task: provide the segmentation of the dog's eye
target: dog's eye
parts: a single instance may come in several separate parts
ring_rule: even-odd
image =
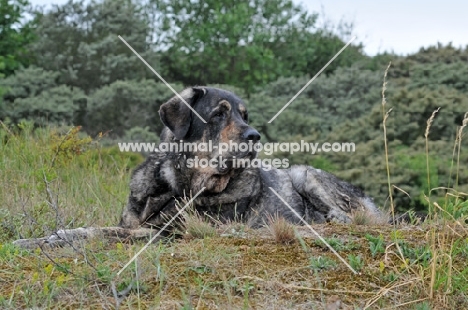
[[[225,114],[223,111],[219,111],[215,112],[212,116],[212,118],[220,119],[224,118]]]
[[[249,119],[248,116],[247,112],[246,111],[243,115],[243,118],[247,123]]]

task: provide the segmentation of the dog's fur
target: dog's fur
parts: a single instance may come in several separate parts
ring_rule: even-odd
[[[129,228],[161,226],[167,218],[177,212],[176,201],[185,196],[195,195],[205,186],[205,190],[194,200],[194,206],[198,211],[223,220],[242,219],[257,227],[263,224],[268,215],[279,215],[294,223],[300,223],[300,219],[268,188],[272,187],[305,221],[319,223],[327,221],[349,222],[352,210],[367,210],[377,215],[378,211],[370,198],[357,188],[324,171],[306,166],[293,166],[287,169],[236,168],[230,165],[226,168],[187,168],[187,160],[194,157],[210,159],[220,156],[229,160],[235,158],[255,159],[255,152],[229,152],[221,153],[215,149],[211,152],[159,153],[149,156],[146,161],[134,171],[130,185],[131,193],[120,223],[120,227]],[[208,87],[193,87],[182,91],[181,96],[206,122],[197,117],[177,95],[160,107],[160,117],[165,126],[160,141],[183,143],[212,141],[213,145],[223,142],[246,143],[260,139],[258,132],[248,124],[247,108],[242,100],[229,91]]]
[[[269,215],[279,215],[293,223],[300,223],[300,219],[269,189],[273,188],[306,222],[322,223],[327,221],[350,222],[350,214],[356,210],[365,210],[372,214],[380,214],[373,202],[360,189],[322,170],[306,166],[293,166],[287,169],[236,168],[232,164],[232,158],[254,159],[258,155],[254,152],[227,152],[221,153],[217,150],[202,152],[197,150],[189,152],[159,152],[151,155],[133,173],[130,184],[130,195],[118,227],[101,228],[103,235],[123,235],[131,237],[133,230],[140,237],[142,229],[162,227],[181,208],[177,204],[180,200],[194,195],[205,188],[192,203],[198,212],[223,221],[230,220],[244,220],[254,227],[262,226]],[[206,87],[191,87],[180,93],[185,103],[177,95],[161,106],[159,113],[165,127],[161,135],[161,142],[175,142],[179,143],[212,141],[212,146],[222,142],[244,143],[257,142],[260,138],[260,134],[248,124],[247,108],[241,99],[232,93],[221,89]],[[228,159],[227,166],[210,167],[204,168],[187,166],[187,160],[196,157],[210,159],[221,157]],[[89,232],[77,229],[77,238],[86,238],[97,233],[95,228],[88,228]],[[49,238],[35,239],[47,244],[57,243],[57,238]],[[20,240],[15,243],[25,247],[34,247],[26,240]],[[68,230],[65,236],[72,241],[75,237],[74,230]],[[185,104],[188,103],[206,122],[205,123]]]

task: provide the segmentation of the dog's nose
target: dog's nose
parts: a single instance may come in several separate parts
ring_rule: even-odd
[[[252,128],[250,128],[243,133],[242,138],[245,140],[251,140],[254,142],[256,142],[260,140],[261,138],[260,134],[254,129]]]

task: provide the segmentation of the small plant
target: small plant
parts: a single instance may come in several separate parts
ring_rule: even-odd
[[[248,299],[249,301],[249,295],[250,291],[254,289],[255,288],[254,284],[250,283],[251,282],[246,282],[244,286],[240,289],[244,296],[244,309],[248,309],[249,308],[249,304]]]
[[[79,155],[86,151],[89,147],[92,142],[92,138],[84,134],[82,138],[80,135],[81,126],[76,127],[72,127],[65,135],[63,135],[53,132],[51,136],[52,144],[52,149],[55,154],[59,159],[64,160],[71,160],[74,156]],[[54,156],[53,161],[56,159]]]
[[[324,238],[325,241],[332,247],[337,251],[341,251],[345,249],[346,247],[343,241],[338,238],[334,237],[329,237],[331,238]],[[316,245],[321,247],[325,249],[329,249],[328,248],[321,240],[317,239],[314,242]]]
[[[269,215],[268,218],[268,229],[275,241],[280,244],[290,244],[295,242],[296,238],[294,229],[293,225],[288,222],[282,217],[276,216],[278,215],[273,216]]]
[[[313,270],[317,272],[323,270],[331,269],[337,266],[336,262],[332,259],[328,257],[324,256],[317,256],[319,257],[314,257],[310,258],[310,266]]]
[[[349,264],[350,264],[353,269],[359,272],[363,267],[364,265],[364,261],[360,255],[356,256],[357,255],[350,254],[348,257]]]
[[[399,275],[392,271],[382,277],[383,280],[388,282],[392,282],[396,281],[399,277]]]
[[[427,265],[431,259],[432,258],[432,254],[430,249],[428,246],[424,246],[412,248],[410,245],[405,242],[399,240],[398,244],[400,248],[405,259],[409,259],[411,263],[420,263],[424,265]]]
[[[365,238],[369,241],[370,249],[372,256],[373,257],[374,257],[378,254],[384,253],[385,252],[383,236],[381,235],[378,237],[374,237],[371,235],[367,234]]]
[[[455,219],[460,219],[465,221],[465,223],[467,222],[468,214],[468,200],[464,201],[459,200],[454,202],[452,201],[448,202],[445,209],[449,215]]]
[[[420,303],[416,305],[415,305],[413,309],[416,310],[431,310],[432,308],[429,302],[425,301],[421,303]]]
[[[327,238],[325,237],[324,239],[327,243],[337,251],[349,251],[356,250],[360,248],[360,245],[353,241],[351,241],[345,242],[335,236]],[[315,241],[314,239],[314,244],[324,249],[328,249],[328,248],[325,243],[318,239],[316,239]]]

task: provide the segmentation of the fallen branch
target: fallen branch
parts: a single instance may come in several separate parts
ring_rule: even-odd
[[[158,230],[148,228],[128,229],[117,227],[105,227],[101,228],[93,227],[82,227],[82,228],[58,230],[53,234],[47,237],[27,239],[20,239],[13,242],[14,245],[26,249],[35,249],[39,247],[48,247],[52,248],[57,247],[61,247],[71,245],[75,242],[96,238],[108,240],[116,242],[120,242],[140,240],[150,240],[153,236],[157,234]],[[157,242],[164,237],[159,237],[152,241]]]

